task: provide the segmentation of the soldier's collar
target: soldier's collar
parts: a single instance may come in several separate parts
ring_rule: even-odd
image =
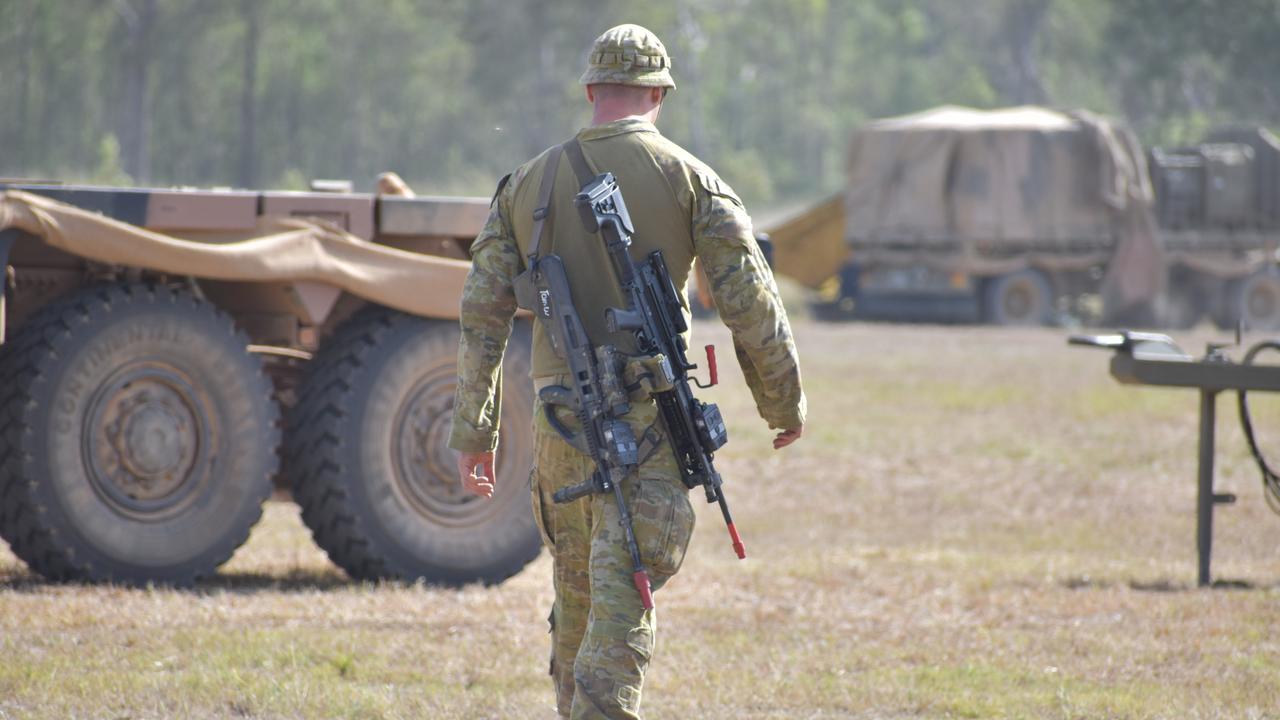
[[[590,140],[614,136],[632,132],[658,132],[657,128],[650,122],[642,118],[631,116],[600,125],[585,128],[578,133],[579,140]]]

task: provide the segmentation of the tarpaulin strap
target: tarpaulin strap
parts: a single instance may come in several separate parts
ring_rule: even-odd
[[[547,158],[540,184],[537,205],[533,215],[534,223],[531,237],[529,257],[529,268],[533,267],[539,254],[540,243],[546,221],[551,212],[550,204],[560,157],[563,151],[563,146],[556,146],[550,152]]]

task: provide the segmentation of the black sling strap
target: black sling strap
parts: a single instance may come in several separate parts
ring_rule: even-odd
[[[567,154],[580,186],[584,186],[595,177],[588,164],[579,141],[576,137],[563,144],[552,149],[547,159],[540,185],[537,206],[533,214],[534,223],[528,256],[530,268],[534,265],[540,253],[540,245],[546,222],[551,213],[551,202],[561,153]]]
[[[565,146],[557,146],[551,150],[547,158],[540,184],[537,206],[533,214],[534,223],[532,231],[529,254],[529,267],[532,268],[538,256],[541,239],[547,219],[550,214],[550,205],[561,154]]]
[[[584,186],[595,177],[595,173],[591,171],[584,154],[579,140],[575,137],[563,145],[579,182],[580,187]]]

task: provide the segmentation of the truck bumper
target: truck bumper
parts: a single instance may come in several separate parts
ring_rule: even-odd
[[[981,321],[981,308],[976,293],[971,291],[905,290],[883,291],[862,289],[855,297],[853,314],[855,318],[886,321],[952,323],[977,323]]]

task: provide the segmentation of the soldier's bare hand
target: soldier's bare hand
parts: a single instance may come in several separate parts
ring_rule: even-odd
[[[803,430],[803,425],[794,429],[784,430],[778,433],[773,441],[773,448],[777,450],[789,445],[801,437]]]
[[[491,451],[476,453],[460,453],[458,460],[458,470],[461,482],[465,490],[471,493],[482,497],[489,498],[493,496],[496,485],[496,477],[494,469],[495,459],[495,453]],[[478,466],[480,473],[475,473]]]

